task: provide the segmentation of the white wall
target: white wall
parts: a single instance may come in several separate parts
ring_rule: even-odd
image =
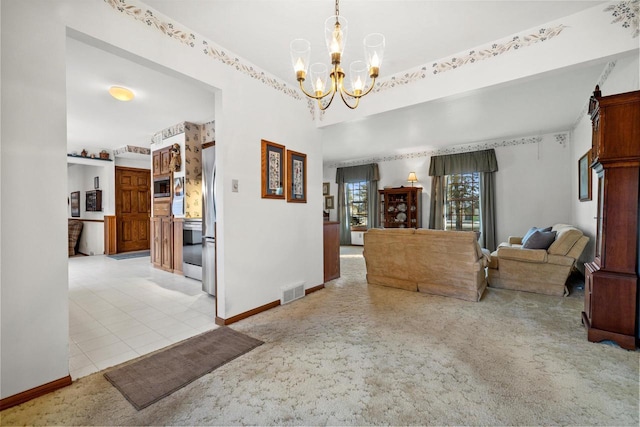
[[[217,312],[219,317],[228,318],[279,299],[281,286],[301,281],[309,288],[323,283],[321,194],[322,156],[319,138],[305,101],[295,99],[253,77],[165,34],[102,1],[46,0],[2,0],[1,7],[2,121],[1,174],[2,192],[1,237],[2,258],[1,369],[0,397],[4,398],[68,375],[68,280],[66,244],[67,234],[65,42],[67,27],[220,89],[216,102],[216,123],[218,219],[218,281]],[[260,198],[260,139],[275,141],[307,155],[308,203],[302,204]],[[240,192],[231,193],[231,179],[238,179]],[[46,52],[46,55],[25,55],[25,52]],[[18,178],[21,185],[9,185]],[[29,227],[14,227],[25,222]],[[52,184],[42,192],[44,183]]]
[[[1,269],[1,312],[0,397],[5,397],[68,376],[68,336],[67,199],[66,112],[65,31],[58,14],[52,10],[53,1],[1,1],[1,94],[2,114],[1,118],[2,230],[0,241],[2,248]],[[24,52],[47,52],[46,55],[25,55]]]
[[[595,253],[597,198],[597,175],[592,171],[592,200],[583,202],[578,201],[578,187],[577,178],[572,180],[571,197],[571,222],[581,229],[590,239],[577,267],[583,271],[583,263],[593,261]],[[637,52],[636,54],[619,60],[605,81],[600,85],[601,93],[605,96],[632,91],[640,89],[639,77],[640,73],[640,67]],[[591,121],[589,115],[585,114],[572,132],[571,149],[571,177],[578,177],[577,165],[578,161],[585,153],[591,149],[592,133]],[[585,103],[591,94],[587,94]]]
[[[115,166],[120,167],[136,168],[141,169],[146,169],[151,170],[152,165],[151,164],[151,155],[139,155],[140,158],[129,158],[116,156],[115,161]]]

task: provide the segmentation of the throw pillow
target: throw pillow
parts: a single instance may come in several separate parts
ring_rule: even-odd
[[[523,241],[522,247],[528,249],[548,249],[550,245],[554,242],[556,235],[556,231],[543,231],[537,230],[531,234],[526,241]]]
[[[536,231],[548,232],[551,231],[552,227],[541,228],[537,227],[531,227],[525,234],[522,239],[522,244]]]

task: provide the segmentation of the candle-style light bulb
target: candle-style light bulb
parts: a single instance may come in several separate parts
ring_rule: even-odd
[[[380,62],[376,51],[372,57],[370,66],[374,67],[378,67],[380,66]]]
[[[364,85],[360,77],[359,75],[353,85],[354,87],[352,88],[356,91],[360,91],[363,89]]]
[[[305,68],[303,60],[299,57],[296,62],[294,69],[296,72],[301,71],[303,71]]]

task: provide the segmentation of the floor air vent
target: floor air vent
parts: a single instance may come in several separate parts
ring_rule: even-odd
[[[301,298],[305,296],[304,282],[303,282],[287,287],[283,287],[282,289],[281,304],[285,304],[297,299]]]

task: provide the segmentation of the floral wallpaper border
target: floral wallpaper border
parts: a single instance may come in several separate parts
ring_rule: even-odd
[[[627,1],[622,1],[616,4],[607,6],[603,11],[606,12],[610,12],[614,19],[611,24],[621,23],[622,28],[630,28],[633,30],[632,37],[637,38],[640,34],[640,0],[631,0]]]
[[[148,148],[136,146],[128,145],[122,147],[115,150],[114,151],[114,156],[127,153],[132,153],[146,155],[150,155],[152,151]]]
[[[517,139],[488,142],[483,142],[444,148],[431,151],[425,151],[410,153],[378,157],[362,160],[343,162],[339,162],[327,165],[329,167],[340,167],[353,166],[378,162],[394,161],[439,155],[453,154],[485,150],[493,148],[513,146],[536,143],[542,142],[543,136],[530,137]],[[556,139],[559,137],[556,134]]]
[[[517,35],[507,42],[499,43],[493,43],[491,46],[476,50],[472,50],[466,55],[453,56],[447,59],[434,62],[431,66],[423,65],[418,68],[381,80],[376,86],[373,91],[378,92],[415,82],[426,78],[428,74],[441,74],[441,73],[454,70],[466,65],[498,56],[516,50],[549,40],[557,36],[567,27],[561,24],[551,28],[541,28],[535,33],[521,36]],[[431,69],[431,73],[427,71]]]

